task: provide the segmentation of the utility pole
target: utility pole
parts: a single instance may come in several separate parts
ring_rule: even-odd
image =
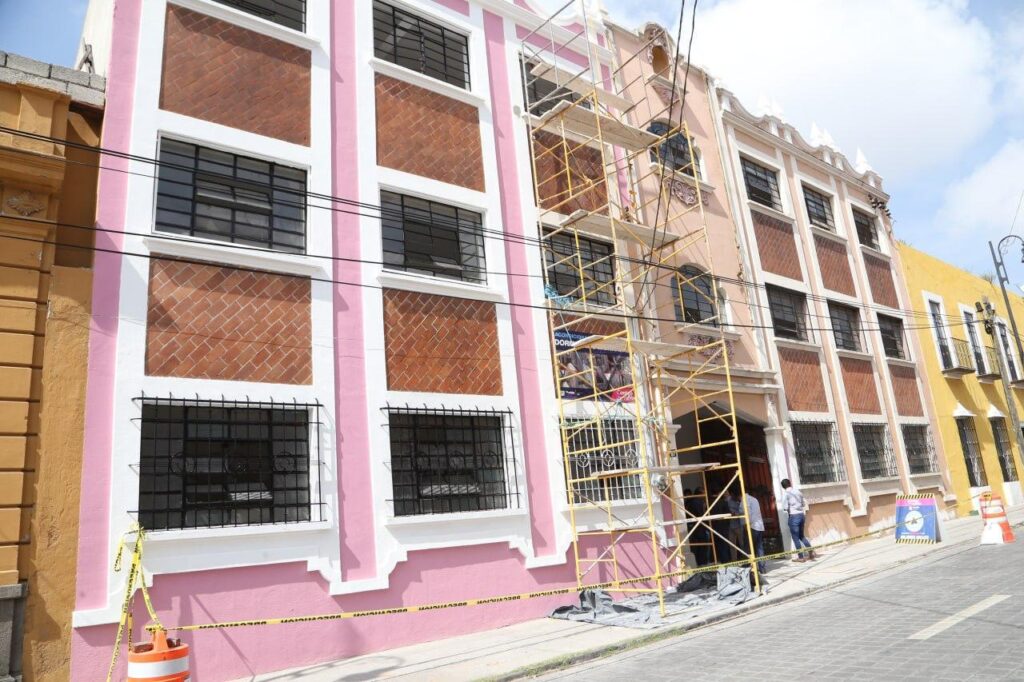
[[[1011,234],[1001,239],[997,247],[991,242],[989,243],[997,276],[1006,308],[1006,313],[1010,323],[1013,335],[1018,352],[1018,356],[1024,364],[1024,350],[1015,319],[1013,309],[1010,303],[1006,286],[1008,282],[1005,265],[1002,256],[1009,248],[1009,242],[1013,240],[1020,241],[1022,250],[1021,259],[1024,263],[1024,238]],[[1024,457],[1024,450],[1021,455]]]
[[[1004,349],[995,317],[995,309],[991,304],[987,296],[983,296],[982,301],[975,304],[976,311],[982,316],[985,330],[991,337],[999,367],[999,373],[1002,383],[1004,396],[1012,427],[1016,436],[1016,440],[1021,457],[1024,462],[1024,437],[1010,384],[1011,378],[1007,370],[1007,363],[1004,354]],[[1012,463],[1012,450],[1009,454]],[[1005,287],[1003,292],[1006,297]]]

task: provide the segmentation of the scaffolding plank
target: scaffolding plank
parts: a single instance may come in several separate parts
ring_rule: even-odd
[[[618,239],[634,242],[650,248],[653,242],[654,248],[661,248],[674,242],[678,236],[665,230],[661,230],[645,225],[612,217],[606,214],[594,212],[590,212],[580,209],[565,217],[560,217],[557,222],[560,228],[568,227],[583,232],[610,239]]]
[[[632,347],[633,351],[651,356],[672,357],[691,352],[699,347],[690,345],[640,340],[633,339],[628,342],[623,338],[606,338],[592,344],[593,347],[605,350],[620,352],[628,352],[628,348]]]
[[[545,62],[540,62],[533,67],[530,73],[534,76],[544,79],[558,86],[586,96],[594,94],[601,104],[621,111],[626,111],[632,108],[633,103],[621,95],[615,94],[603,88],[596,87],[592,82],[586,79],[580,74],[575,74]]]
[[[585,109],[581,106],[566,101],[562,101],[539,119],[538,128],[557,132],[562,129],[590,140],[624,148],[636,152],[641,152],[657,144],[661,138],[654,134],[626,124],[609,115]]]

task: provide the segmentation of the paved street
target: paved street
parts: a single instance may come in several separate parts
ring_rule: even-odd
[[[1024,538],[1009,546],[970,546],[903,569],[894,570],[810,597],[640,649],[545,676],[544,680],[616,680],[780,680],[803,679],[868,680],[1024,680]]]

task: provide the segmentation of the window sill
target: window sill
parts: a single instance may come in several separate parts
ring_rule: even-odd
[[[787,223],[792,226],[795,225],[795,219],[781,211],[749,199],[748,198],[747,203],[750,210],[762,213],[768,217],[776,219]]]
[[[377,275],[377,280],[383,287],[429,294],[459,298],[488,301],[503,302],[508,299],[504,294],[488,287],[428,276],[415,275],[408,273],[386,270]]]
[[[842,481],[831,483],[807,484],[801,486],[800,490],[804,495],[808,505],[845,500],[849,495],[849,485],[847,481]]]
[[[467,90],[390,62],[372,56],[368,63],[373,71],[379,74],[395,78],[430,91],[471,105],[480,108],[486,105],[487,101],[484,97]]]
[[[940,471],[923,473],[910,474],[911,479],[917,488],[942,487],[942,476]]]
[[[860,249],[865,255],[869,255],[886,261],[891,263],[891,257],[887,254],[875,248],[866,245],[860,244]]]
[[[848,242],[847,238],[838,234],[832,230],[813,224],[810,225],[812,234],[837,243],[846,246]]]
[[[675,327],[678,332],[697,333],[712,336],[720,336],[726,340],[733,341],[737,341],[742,338],[742,334],[722,328],[699,324],[691,324],[676,322]]]
[[[303,48],[312,50],[321,46],[321,42],[308,34],[255,16],[246,12],[209,0],[171,0],[172,4],[178,5],[256,32]]]
[[[894,365],[909,368],[917,369],[917,364],[913,361],[908,359],[902,358],[898,358],[890,357],[886,356],[886,362],[891,365]]]
[[[390,527],[424,526],[475,523],[496,519],[528,517],[529,513],[527,509],[503,509],[469,512],[461,512],[438,514],[430,514],[399,516],[389,516],[383,525]]]
[[[812,350],[816,352],[820,352],[822,347],[812,342],[775,336],[774,335],[774,340],[777,346],[788,347],[799,350]]]
[[[155,544],[177,542],[191,540],[210,540],[228,537],[234,538],[241,536],[264,536],[284,534],[315,533],[331,530],[334,525],[328,521],[318,521],[314,522],[305,522],[229,527],[219,527],[200,529],[184,529],[148,531],[146,537],[148,541]]]
[[[840,348],[836,348],[835,353],[840,357],[859,360],[866,360],[871,361],[873,358],[872,354],[862,351],[857,351]]]
[[[649,166],[651,172],[662,174],[674,179],[682,181],[699,188],[702,192],[710,195],[716,191],[716,187],[706,182],[702,179],[696,179],[690,174],[666,167],[663,171],[660,163],[650,161]]]
[[[902,492],[902,487],[898,476],[889,476],[887,477],[867,479],[862,481],[862,486],[869,497],[874,497],[891,494],[898,494]]]
[[[216,265],[226,265],[301,276],[324,275],[327,259],[314,258],[304,255],[283,253],[188,237],[166,236],[155,234],[143,237],[143,243],[151,254],[197,260]]]

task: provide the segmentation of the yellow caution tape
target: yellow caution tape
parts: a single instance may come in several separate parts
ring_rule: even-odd
[[[145,582],[142,565],[142,559],[145,531],[136,523],[131,529],[122,535],[119,541],[113,568],[115,572],[120,572],[123,562],[123,556],[128,536],[134,535],[135,539],[122,607],[111,660],[108,670],[107,682],[111,682],[119,656],[121,640],[127,639],[127,648],[131,650],[132,640],[134,602],[137,583],[144,597],[144,602],[153,624],[147,626],[147,630],[164,629],[152,604]]]

